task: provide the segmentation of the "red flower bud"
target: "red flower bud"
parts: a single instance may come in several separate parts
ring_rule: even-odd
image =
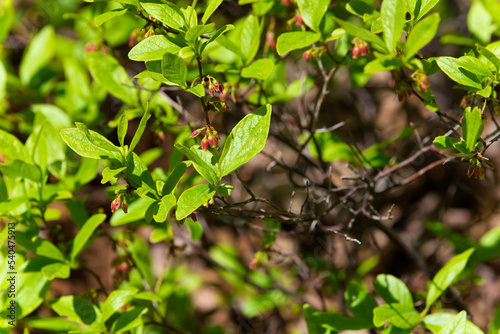
[[[98,47],[96,43],[90,43],[85,45],[85,51],[88,52],[93,52],[97,51]]]
[[[352,52],[352,57],[353,59],[357,59],[360,53],[360,49],[357,47],[353,47]]]
[[[194,130],[190,136],[190,138],[194,138],[198,136],[200,133],[199,129],[195,130]]]
[[[282,4],[288,7],[289,6],[290,6],[291,1],[289,0],[281,0]]]
[[[206,140],[206,136],[201,142],[201,147],[203,151],[207,151],[209,144],[208,140]]]
[[[295,19],[295,22],[297,26],[301,26],[303,23],[303,19],[301,15],[297,15]]]
[[[359,50],[362,56],[364,56],[369,53],[370,49],[369,45],[365,44],[362,44],[359,48]]]
[[[120,208],[121,204],[121,202],[120,195],[117,195],[111,204],[111,210],[113,213]]]
[[[220,100],[225,101],[225,100],[227,97],[227,92],[224,91],[220,93]]]
[[[398,93],[397,96],[398,94],[398,98],[399,102],[400,102],[404,101],[405,97],[405,93]]]
[[[208,140],[209,145],[213,148],[215,148],[217,144],[215,137],[211,135],[209,135]]]
[[[210,87],[209,85],[209,92],[210,96],[214,97],[212,96],[214,96],[214,91],[213,87]]]
[[[304,51],[303,56],[302,54],[302,58],[307,60],[308,59],[310,58],[310,55],[308,51]]]

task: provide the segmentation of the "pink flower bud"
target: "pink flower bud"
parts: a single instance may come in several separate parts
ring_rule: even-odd
[[[209,145],[213,148],[215,148],[217,144],[215,137],[211,135],[209,135],[208,140]]]
[[[297,15],[295,19],[295,23],[297,26],[301,26],[303,23],[303,19],[301,15]]]
[[[205,139],[206,137],[201,141],[201,147],[203,151],[207,151],[209,144],[208,140]]]
[[[113,213],[120,208],[121,204],[121,202],[120,195],[117,195],[111,204],[111,210]]]
[[[289,0],[281,0],[282,4],[288,7],[289,6],[290,6],[291,1]]]
[[[357,59],[360,53],[360,49],[357,47],[353,47],[352,50],[352,57],[353,59]]]
[[[88,52],[93,52],[97,51],[98,47],[96,43],[90,43],[85,45],[85,51]]]
[[[213,98],[214,94],[214,91],[213,87],[210,87],[209,85],[209,93]]]
[[[302,54],[302,58],[307,60],[308,59],[310,58],[310,55],[308,51],[304,51],[303,56]]]
[[[198,136],[200,133],[199,129],[195,130],[194,130],[190,136],[190,138],[194,138]]]
[[[369,53],[370,49],[369,45],[365,44],[364,44],[359,47],[359,50],[362,56],[364,56]]]
[[[220,100],[225,101],[225,100],[227,97],[227,92],[224,91],[220,93]]]

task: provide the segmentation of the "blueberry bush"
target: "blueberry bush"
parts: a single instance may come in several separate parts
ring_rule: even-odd
[[[348,331],[364,333],[500,333],[500,252],[498,152],[500,101],[497,97],[500,78],[500,3],[495,0],[454,1],[450,0],[200,0],[171,2],[164,0],[41,0],[22,2],[5,0],[0,3],[0,259],[0,333],[292,333],[327,334]]]

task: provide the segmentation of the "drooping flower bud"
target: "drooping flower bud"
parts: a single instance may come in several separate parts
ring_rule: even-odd
[[[304,51],[303,55],[302,53],[302,58],[307,60],[308,59],[310,58],[310,53],[308,51]]]
[[[299,26],[303,25],[303,19],[301,15],[297,15],[295,19],[295,23],[298,27]]]
[[[209,145],[213,148],[215,148],[217,144],[217,142],[214,136],[210,135],[208,137],[208,141]]]
[[[220,99],[221,101],[225,101],[227,97],[227,93],[226,91],[222,91],[220,94]]]
[[[207,151],[209,144],[209,143],[206,136],[202,140],[200,145],[203,151]]]
[[[121,196],[119,193],[115,198],[111,204],[111,210],[113,213],[120,208],[121,204]]]
[[[190,136],[190,138],[194,138],[198,136],[200,133],[200,129],[195,129],[197,130],[194,130]]]
[[[360,53],[360,49],[357,47],[353,47],[352,50],[352,57],[353,59],[357,59],[358,58]]]

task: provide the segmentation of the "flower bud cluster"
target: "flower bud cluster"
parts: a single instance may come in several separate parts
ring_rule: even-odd
[[[326,53],[326,51],[327,51],[325,47],[321,46],[322,47],[317,47],[304,51],[302,58],[307,60],[312,59],[319,59],[322,55]]]
[[[115,191],[115,197],[111,204],[111,210],[113,213],[119,209],[121,207],[124,212],[127,213],[129,204],[129,201],[133,199],[132,195],[131,194],[133,190],[131,189],[119,189]],[[128,199],[126,198],[129,197]]]
[[[214,96],[214,92],[218,92],[222,93],[224,91],[224,87],[222,83],[218,82],[214,77],[210,76],[207,76],[203,78],[202,83],[204,86],[208,86],[209,93],[212,97]]]
[[[220,136],[216,130],[210,125],[205,125],[207,126],[194,130],[190,136],[190,138],[194,138],[201,134],[204,130],[205,134],[200,145],[203,151],[207,151],[208,147],[215,148],[217,147],[219,141],[221,140]]]
[[[429,91],[430,83],[429,78],[426,73],[420,70],[419,70],[415,72],[411,75],[413,82],[419,90],[423,92],[427,92]]]
[[[359,38],[355,37],[351,43],[353,45],[351,50],[352,52],[352,59],[357,59],[361,54],[361,56],[365,56],[370,52],[370,48],[368,44]]]
[[[469,167],[467,171],[467,174],[470,179],[473,175],[475,179],[479,179],[484,180],[485,176],[485,167],[489,168],[493,170],[494,170],[494,166],[491,161],[485,158],[474,157],[470,159],[469,163]]]

